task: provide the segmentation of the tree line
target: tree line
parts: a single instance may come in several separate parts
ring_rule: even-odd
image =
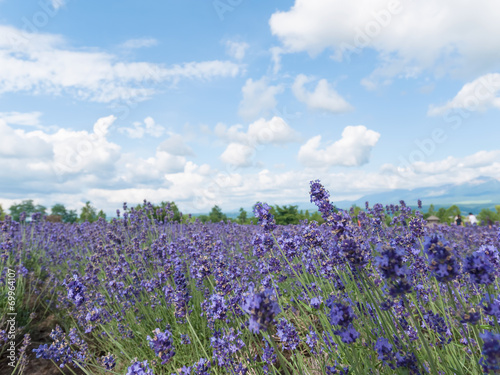
[[[34,213],[39,213],[47,220],[53,222],[71,223],[82,222],[94,222],[101,218],[106,220],[106,215],[102,209],[98,211],[88,200],[78,214],[77,210],[68,210],[63,204],[57,203],[49,210],[43,205],[35,205],[33,200],[24,200],[20,203],[11,205],[9,209],[12,219],[19,222],[29,220]],[[241,224],[257,224],[257,218],[243,208],[239,208],[239,215],[235,218],[229,218],[219,206],[215,205],[208,214],[196,215],[183,215],[180,211],[175,202],[162,202],[155,206],[150,203],[138,204],[134,210],[148,209],[155,220],[166,222],[193,222],[197,220],[203,223],[234,222]],[[271,206],[271,211],[278,225],[299,224],[302,220],[315,221],[321,224],[324,220],[318,211],[311,213],[307,210],[299,210],[298,205]],[[423,214],[424,220],[431,216],[439,217],[441,223],[453,224],[456,216],[461,216],[460,208],[455,204],[447,208],[443,207],[436,210],[434,205],[430,205],[428,211]],[[476,216],[480,223],[490,224],[500,221],[500,205],[496,205],[496,211],[485,208]],[[354,204],[350,210],[355,218],[362,209]],[[0,204],[0,220],[4,220],[6,213]],[[390,216],[387,214],[387,224],[390,224]]]

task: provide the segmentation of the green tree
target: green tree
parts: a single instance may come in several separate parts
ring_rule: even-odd
[[[238,217],[237,218],[239,224],[245,224],[247,221],[247,212],[242,208],[240,208]]]
[[[97,218],[101,218],[105,220],[106,220],[106,215],[102,209],[98,212],[97,217]]]
[[[285,205],[281,207],[277,205],[272,208],[271,212],[275,215],[276,224],[280,225],[299,224],[299,222],[303,216],[299,214],[298,207],[297,205],[291,205],[287,206]]]
[[[436,216],[435,208],[433,204],[432,203],[429,207],[428,212],[423,214],[423,218],[426,219],[431,216],[433,215]]]
[[[500,221],[500,209],[499,211],[500,206],[496,206],[497,210],[497,213],[492,210],[485,208],[481,210],[477,217],[477,218],[480,224],[483,221],[486,225],[493,224],[497,221]]]
[[[223,215],[221,208],[216,205],[212,208],[212,209],[208,216],[210,222],[211,221],[213,223],[217,223],[221,221],[227,222],[227,217],[224,213]]]
[[[200,222],[205,223],[209,221],[209,216],[205,215],[199,215],[198,218]]]
[[[63,217],[63,222],[68,223],[76,223],[78,219],[78,215],[76,210],[68,210],[66,213],[65,217]]]
[[[87,221],[91,223],[97,221],[98,218],[95,207],[92,206],[90,201],[87,201],[84,207],[82,207],[80,216],[79,221],[81,222],[85,222]]]
[[[5,213],[1,204],[0,205],[0,221],[3,221],[5,218]]]
[[[41,213],[44,217],[46,214],[46,207],[39,205],[34,206],[33,200],[29,200],[24,200],[19,204],[13,204],[9,209],[13,220],[18,221],[20,220],[20,216],[23,211],[28,219],[33,213]]]

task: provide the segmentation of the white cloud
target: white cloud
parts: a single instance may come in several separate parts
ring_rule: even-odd
[[[126,133],[128,137],[133,138],[143,138],[145,134],[156,138],[161,137],[164,133],[166,129],[162,126],[157,124],[153,118],[148,116],[143,122],[134,122],[132,127],[129,128],[125,127],[117,129],[122,133]]]
[[[463,109],[469,111],[485,111],[490,108],[500,108],[500,98],[498,95],[500,92],[500,74],[496,73],[492,73],[480,77],[471,82],[465,84],[455,97],[444,105],[440,106],[430,106],[428,112],[428,116],[433,116],[442,115],[454,109]]]
[[[336,92],[325,79],[321,79],[318,83],[314,91],[310,92],[304,87],[306,83],[310,82],[313,79],[302,74],[299,74],[296,78],[292,87],[292,90],[296,98],[300,101],[306,104],[308,108],[329,111],[335,113],[340,113],[353,110],[353,107]]]
[[[230,143],[222,154],[221,153],[220,159],[225,163],[234,165],[240,167],[248,167],[252,165],[252,159],[255,154],[255,148],[249,146],[244,144],[238,143]]]
[[[496,3],[489,0],[479,0],[475,2],[446,0],[438,1],[431,0],[413,1],[355,0],[347,3],[341,0],[295,0],[293,7],[287,11],[280,11],[273,14],[269,22],[272,33],[279,38],[285,51],[290,53],[306,51],[313,56],[328,49],[333,51],[333,56],[336,60],[349,59],[353,53],[358,53],[367,48],[377,51],[381,64],[369,79],[371,81],[384,81],[386,77],[402,76],[413,76],[425,69],[432,69],[436,74],[483,72],[498,67],[498,57],[496,51],[500,50],[500,40],[494,36],[500,35],[500,8]]]
[[[66,4],[66,0],[50,0],[50,1],[52,5],[56,10],[60,8]]]
[[[162,142],[158,148],[159,151],[164,151],[170,154],[178,156],[185,156],[194,155],[193,150],[189,146],[185,144],[185,140],[184,137],[178,134],[172,134],[169,138]]]
[[[128,62],[120,61],[117,56],[104,52],[92,52],[74,49],[67,46],[67,42],[60,36],[50,34],[30,33],[8,26],[0,26],[0,93],[15,92],[29,92],[37,94],[55,94],[68,93],[80,99],[104,103],[120,100],[144,100],[155,93],[166,83],[174,84],[183,79],[208,80],[215,77],[234,77],[242,71],[241,65],[228,61],[218,61],[192,62],[168,66],[145,62]]]
[[[230,41],[226,41],[226,48],[227,54],[237,60],[241,60],[245,58],[246,51],[249,47],[249,44],[245,42]]]
[[[368,163],[371,151],[378,141],[380,134],[374,131],[368,129],[364,126],[348,126],[343,130],[341,139],[323,148],[321,146],[321,135],[316,136],[308,140],[300,149],[298,154],[298,158],[301,163],[309,167],[350,166],[359,166]]]
[[[215,129],[216,136],[229,143],[225,151],[220,157],[223,162],[240,167],[246,167],[251,166],[256,147],[267,144],[280,145],[298,141],[298,134],[281,118],[276,116],[267,121],[262,118],[250,124],[245,132],[242,125],[235,125],[228,128],[222,124],[218,124]]]
[[[41,112],[36,111],[34,112],[23,113],[21,112],[0,112],[0,120],[4,120],[8,124],[20,125],[25,126],[32,126],[36,127],[40,125],[40,121],[39,120],[42,114]]]
[[[126,49],[131,49],[146,48],[155,46],[159,43],[156,39],[152,38],[137,38],[135,39],[130,39],[120,45],[121,48]]]
[[[243,98],[239,106],[238,114],[246,120],[252,120],[260,116],[266,116],[276,107],[277,103],[275,96],[283,91],[283,86],[281,85],[274,86],[268,85],[268,80],[264,77],[257,81],[253,81],[252,79],[248,79],[242,89]]]
[[[284,144],[297,141],[298,137],[297,133],[280,117],[275,116],[270,120],[266,120],[262,118],[250,124],[246,132],[242,131],[243,127],[242,125],[235,125],[228,128],[222,124],[218,124],[215,129],[215,134],[220,138],[226,141],[244,144],[254,147],[260,145],[271,143],[272,144]]]
[[[52,154],[52,148],[49,142],[38,137],[34,136],[33,132],[26,132],[23,130],[17,130],[10,128],[4,120],[0,120],[0,157],[16,157],[20,159],[29,158],[31,157],[43,159],[49,158]],[[5,164],[3,168],[10,169]]]

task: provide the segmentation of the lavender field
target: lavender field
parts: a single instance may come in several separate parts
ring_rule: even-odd
[[[51,223],[34,217],[30,223],[1,222],[0,333],[1,368],[13,373],[36,373],[32,363],[47,363],[67,374],[386,374],[500,374],[500,256],[500,230],[498,222],[491,226],[427,225],[420,212],[401,201],[397,206],[368,205],[359,214],[334,208],[324,187],[317,181],[311,181],[310,200],[316,204],[326,223],[303,222],[299,225],[277,226],[265,202],[253,208],[260,225],[175,223],[168,220],[170,212],[155,212],[148,203],[141,210],[124,208],[117,220],[78,224]],[[38,325],[50,318],[50,337],[43,340],[33,338]],[[11,340],[15,342],[16,368],[7,366]],[[8,318],[15,309],[16,324],[13,340]]]

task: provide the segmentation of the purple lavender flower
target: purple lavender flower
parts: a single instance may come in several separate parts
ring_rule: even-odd
[[[246,298],[242,306],[242,310],[250,315],[249,329],[255,333],[259,333],[261,329],[267,329],[267,326],[273,321],[275,316],[281,311],[277,302],[273,289],[267,289],[258,293],[251,292]]]
[[[272,208],[265,203],[258,202],[255,205],[253,210],[254,214],[258,219],[259,224],[266,232],[273,231],[276,227],[276,223],[274,217],[270,212]]]
[[[310,302],[310,306],[314,308],[315,309],[319,309],[322,303],[322,297],[320,296],[315,297],[311,298]]]
[[[467,323],[473,325],[477,324],[479,321],[481,317],[480,313],[475,311],[474,309],[470,309],[470,310],[462,315],[461,323]]]
[[[429,267],[433,275],[440,282],[448,282],[457,278],[460,272],[460,268],[454,252],[447,241],[445,241],[436,236],[431,237],[426,237],[424,244],[424,249],[429,258]]]
[[[182,367],[180,374],[183,375],[208,375],[210,374],[210,370],[211,362],[204,358],[201,358],[200,360],[191,367],[185,367],[187,366]]]
[[[384,364],[388,365],[391,369],[395,368],[394,364],[390,363],[394,360],[393,345],[389,343],[388,339],[381,337],[380,336],[375,344],[375,351],[376,349],[378,355],[378,359],[382,361]]]
[[[281,341],[283,350],[292,350],[296,349],[300,342],[300,339],[296,330],[292,323],[289,323],[286,319],[282,318],[277,325],[277,334]]]
[[[319,339],[319,338],[315,330],[310,327],[309,328],[309,332],[306,336],[306,340],[305,341],[307,345],[308,345],[310,349],[312,354],[318,354],[316,349]]]
[[[327,366],[325,367],[325,371],[327,375],[348,375],[349,373],[349,368],[348,366],[344,367],[341,367],[336,360],[334,366]]]
[[[483,299],[483,301],[487,302],[486,305],[483,305],[483,309],[486,315],[493,317],[499,322],[500,322],[500,294],[495,300],[492,295],[487,294]]]
[[[210,338],[210,346],[214,349],[213,354],[219,365],[222,366],[232,365],[233,363],[231,356],[245,346],[243,342],[239,337],[241,334],[241,332],[236,332],[234,328],[230,328],[225,334],[219,331],[215,331],[214,336]]]
[[[352,324],[353,321],[356,317],[351,307],[338,302],[334,302],[334,298],[329,298],[326,302],[326,306],[330,308],[329,319],[331,324],[340,328],[334,331],[334,333],[340,336],[343,342],[348,344],[353,342],[359,337],[359,333],[355,330]]]
[[[112,370],[116,365],[116,360],[113,355],[109,353],[109,354],[100,358],[99,363],[107,370]]]
[[[466,257],[464,264],[464,272],[469,273],[472,282],[479,285],[480,284],[488,285],[494,282],[495,278],[494,270],[493,266],[485,252],[477,251],[472,254]]]
[[[78,307],[82,305],[85,301],[85,297],[84,293],[86,288],[85,287],[78,279],[78,275],[74,275],[72,281],[68,283],[67,287],[68,291],[67,298],[72,299],[75,304]]]
[[[143,361],[144,362],[135,361],[132,365],[128,367],[126,375],[154,375],[153,370],[149,367],[148,362],[147,360]]]
[[[166,329],[163,333],[157,328],[152,332],[156,335],[152,338],[147,336],[150,348],[154,350],[155,354],[162,360],[161,364],[166,364],[175,354],[175,348],[173,345],[172,335],[170,331]]]
[[[398,247],[394,248],[389,246],[378,245],[378,250],[381,255],[374,260],[381,273],[383,278],[387,280],[390,285],[389,294],[394,297],[411,292],[411,287],[406,278],[408,270],[404,262],[404,250]]]
[[[480,335],[484,342],[482,352],[483,357],[481,358],[479,362],[483,368],[485,375],[493,371],[493,373],[498,373],[500,370],[500,334],[496,334],[491,332],[486,332]]]

